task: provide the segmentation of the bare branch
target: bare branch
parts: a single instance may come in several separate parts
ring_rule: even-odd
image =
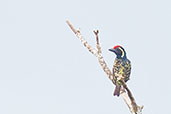
[[[100,64],[107,75],[110,80],[114,79],[113,78],[112,74],[110,70],[107,66],[107,65],[104,60],[102,56],[100,55],[102,54],[98,54],[97,50],[91,47],[88,43],[83,37],[80,32],[81,31],[76,30],[73,26],[69,21],[66,21],[69,26],[71,29],[76,35],[87,49],[98,58]],[[98,38],[99,37],[96,37],[96,41]],[[98,41],[95,42],[98,43]],[[100,49],[99,47],[98,49]]]
[[[98,34],[99,32],[98,30],[94,31],[93,31],[96,36],[96,46],[97,50],[91,47],[85,39],[84,39],[79,30],[76,30],[73,26],[69,21],[66,21],[66,22],[71,29],[76,35],[87,49],[98,58],[99,63],[103,69],[105,73],[106,73],[108,77],[113,83],[114,85],[115,83],[113,81],[113,75],[109,68],[108,67],[102,55],[101,56],[102,51],[101,53],[101,48],[100,46]],[[142,112],[143,106],[139,106],[137,105],[133,96],[131,92],[125,83],[124,83],[123,87],[122,87],[120,92],[122,97],[129,108],[131,113],[134,114],[142,114]],[[127,93],[125,92],[127,91]],[[126,91],[125,90],[126,88]]]
[[[78,31],[73,27],[71,23],[67,20],[66,22],[74,33],[77,34]]]
[[[89,51],[97,57],[97,51],[89,45],[87,41],[84,39],[79,30],[76,30],[73,26],[69,21],[66,21],[66,22],[69,26],[73,32],[74,32],[81,42],[81,44],[82,42],[84,46],[88,48]]]
[[[100,47],[98,35],[99,31],[97,30],[95,31],[93,31],[96,36],[96,46],[98,54],[101,53],[101,47]]]
[[[139,106],[137,105],[135,100],[130,90],[126,84],[125,84],[122,86],[126,89],[129,99],[130,97],[131,103],[131,104],[133,107],[132,106],[133,112],[140,112],[137,114],[141,114],[142,112],[143,106]]]

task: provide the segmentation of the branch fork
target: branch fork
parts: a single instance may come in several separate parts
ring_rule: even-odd
[[[91,47],[88,43],[83,37],[81,34],[80,30],[75,29],[71,23],[67,20],[66,22],[71,29],[75,34],[81,42],[91,53],[97,57],[99,63],[104,71],[107,75],[109,79],[114,83],[112,84],[116,84],[114,82],[115,79],[113,79],[113,75],[111,71],[108,67],[102,55],[101,46],[100,46],[98,34],[100,32],[97,30],[93,31],[96,37],[96,49]],[[129,109],[132,114],[142,114],[142,112],[143,106],[139,106],[137,105],[135,100],[130,90],[126,84],[124,83],[123,87],[121,89],[120,93],[123,99],[127,105]]]

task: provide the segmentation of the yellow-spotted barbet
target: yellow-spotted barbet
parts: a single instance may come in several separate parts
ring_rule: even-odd
[[[120,95],[120,91],[121,87],[123,84],[124,83],[128,81],[130,76],[131,70],[131,64],[130,59],[129,61],[126,55],[126,52],[123,47],[119,46],[121,45],[117,45],[115,46],[111,49],[109,49],[109,51],[114,52],[116,54],[116,58],[114,62],[113,69],[114,82],[116,86],[115,88],[114,95],[115,97],[115,95],[118,96]]]

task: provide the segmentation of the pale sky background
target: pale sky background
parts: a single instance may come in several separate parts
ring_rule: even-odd
[[[114,87],[101,68],[96,58],[90,53],[83,46],[70,29],[65,22],[67,18],[72,22],[75,27],[80,28],[82,33],[87,41],[93,46],[95,46],[95,38],[92,30],[99,29],[100,33],[99,35],[102,46],[103,55],[109,67],[112,68],[115,55],[107,50],[117,44],[122,45],[127,52],[128,57],[132,63],[132,69],[131,80],[127,83],[133,93],[138,104],[144,106],[143,114],[171,114],[171,77],[170,73],[171,69],[171,0],[143,0],[139,1],[135,0],[50,0],[0,0],[0,114],[130,114],[128,109],[122,98],[118,98],[113,96]]]

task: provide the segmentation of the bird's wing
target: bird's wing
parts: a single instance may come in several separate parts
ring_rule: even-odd
[[[125,82],[129,80],[131,72],[131,62],[129,60],[126,66],[126,78]]]

